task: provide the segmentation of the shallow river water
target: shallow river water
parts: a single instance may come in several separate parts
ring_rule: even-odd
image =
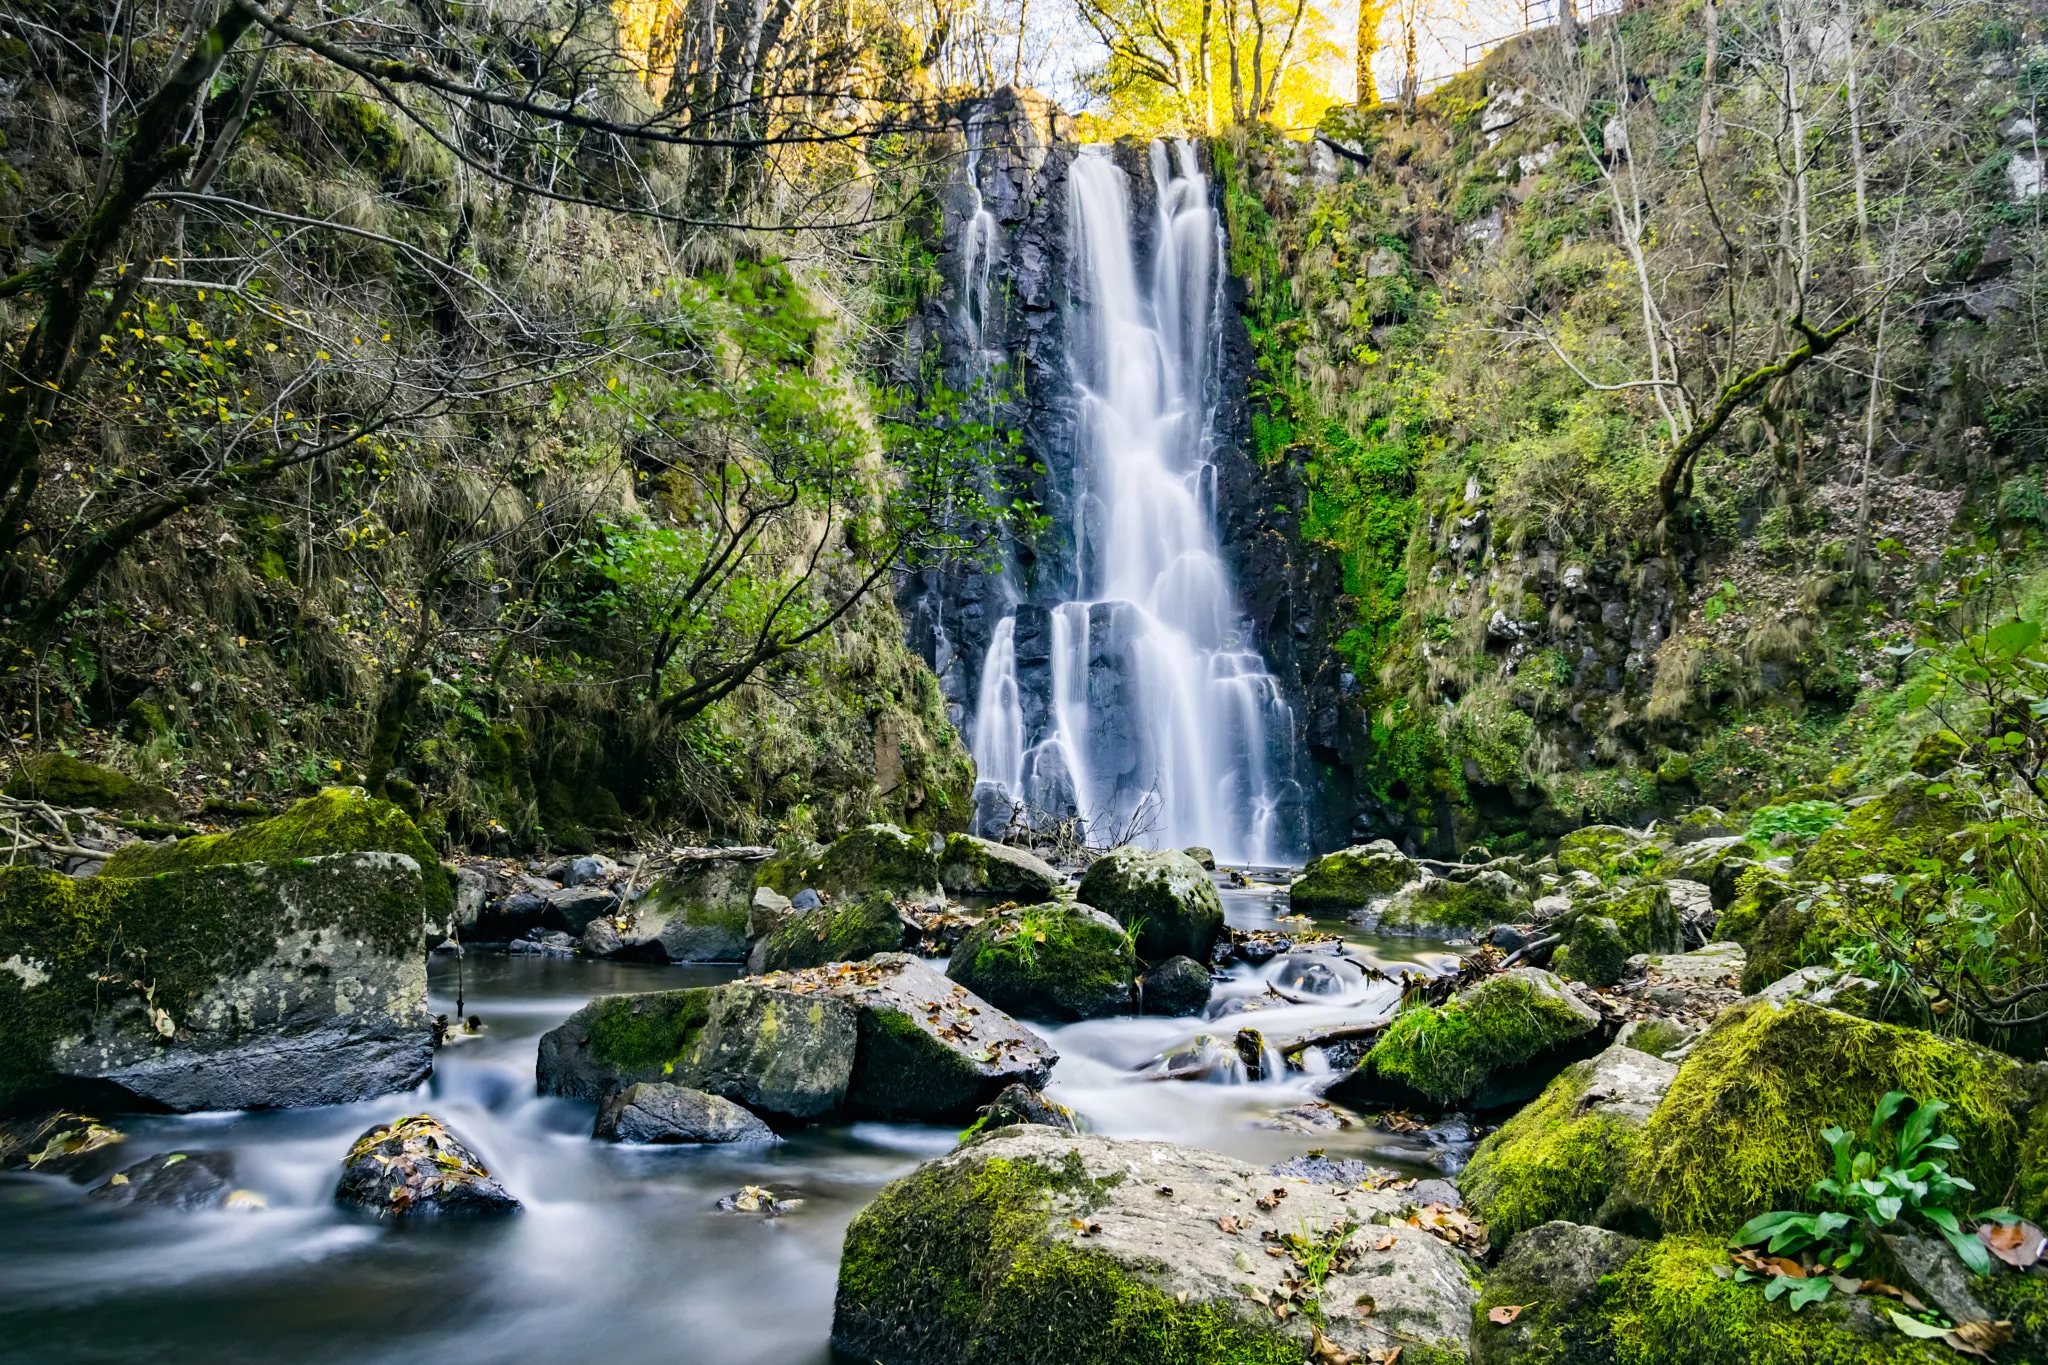
[[[465,1005],[487,1023],[482,1035],[438,1053],[434,1077],[417,1092],[336,1108],[133,1118],[96,1177],[160,1151],[231,1150],[237,1183],[268,1201],[264,1211],[140,1214],[102,1207],[74,1180],[30,1174],[0,1174],[0,1362],[421,1362],[433,1365],[685,1362],[820,1365],[835,1358],[827,1344],[837,1257],[846,1224],[883,1184],[954,1145],[954,1128],[864,1123],[817,1126],[767,1148],[631,1148],[591,1141],[592,1105],[534,1094],[536,1040],[593,995],[717,982],[732,971],[476,954],[463,965]],[[1241,1021],[1277,1037],[1376,1014],[1392,1002],[1394,987],[1372,984],[1316,1005],[1284,1005],[1235,1020],[1117,1019],[1041,1029],[1062,1054],[1049,1091],[1106,1136],[1170,1139],[1264,1163],[1317,1147],[1423,1175],[1437,1174],[1429,1150],[1372,1128],[1312,1136],[1256,1126],[1258,1120],[1309,1096],[1301,1078],[1248,1085],[1137,1080],[1130,1069],[1206,1030],[1227,1040]],[[425,1109],[446,1121],[525,1203],[524,1215],[496,1222],[390,1227],[344,1213],[330,1202],[342,1153],[369,1125]],[[717,1212],[716,1199],[747,1184],[765,1185],[803,1205],[780,1219]],[[1360,953],[1391,966],[1448,961],[1422,944],[1352,939]],[[1230,922],[1244,928],[1273,923],[1269,891],[1224,891]],[[456,961],[437,954],[430,977],[433,1008],[453,1012]],[[1239,968],[1218,994],[1263,994],[1274,968]]]

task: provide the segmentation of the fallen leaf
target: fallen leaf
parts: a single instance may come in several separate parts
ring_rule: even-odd
[[[1978,1227],[1977,1234],[1994,1256],[2017,1269],[2027,1269],[2042,1260],[2044,1251],[2048,1249],[2048,1238],[2039,1227],[2023,1220],[2004,1224],[1985,1224]]]
[[[1362,1294],[1357,1297],[1354,1305],[1358,1311],[1358,1316],[1362,1318],[1372,1316],[1377,1310],[1376,1298],[1369,1294]]]
[[[1224,1215],[1218,1219],[1218,1225],[1221,1230],[1232,1235],[1239,1233],[1243,1226],[1235,1215]]]
[[[2014,1333],[2011,1321],[1974,1320],[1960,1323],[1942,1338],[1947,1344],[1957,1351],[1990,1359],[1991,1353],[2012,1340]]]
[[[1358,1354],[1345,1351],[1329,1339],[1319,1326],[1313,1329],[1312,1347],[1309,1358],[1312,1365],[1357,1365],[1361,1358]]]
[[[1927,1311],[1926,1305],[1913,1294],[1876,1277],[1870,1277],[1863,1280],[1860,1293],[1866,1296],[1882,1295],[1897,1299],[1915,1311]]]
[[[1489,1310],[1488,1315],[1489,1321],[1498,1325],[1512,1324],[1531,1304],[1521,1305],[1500,1305]]]
[[[1384,1252],[1395,1246],[1398,1240],[1396,1234],[1388,1233],[1380,1238],[1374,1245],[1373,1250],[1377,1252]]]
[[[246,1189],[236,1189],[229,1193],[224,1202],[224,1207],[231,1210],[250,1211],[260,1211],[269,1208],[267,1198],[258,1192]]]
[[[1808,1269],[1798,1262],[1785,1257],[1765,1257],[1769,1269],[1775,1273],[1794,1279],[1807,1279]]]

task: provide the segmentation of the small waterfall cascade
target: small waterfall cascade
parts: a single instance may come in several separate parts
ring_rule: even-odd
[[[1157,204],[1148,270],[1141,267],[1129,180],[1104,147],[1083,148],[1067,172],[1071,311],[1067,355],[1075,408],[1071,601],[1017,604],[991,633],[971,734],[979,774],[978,819],[995,809],[1084,818],[1091,842],[1134,841],[1164,848],[1203,844],[1227,861],[1266,864],[1290,861],[1301,849],[1282,812],[1297,803],[1292,714],[1255,648],[1219,548],[1212,455],[1224,240],[1191,143],[1152,143],[1149,167]],[[963,307],[974,306],[975,269],[987,266],[969,245]]]

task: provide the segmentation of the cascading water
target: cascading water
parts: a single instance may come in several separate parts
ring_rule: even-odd
[[[1019,608],[993,631],[983,670],[972,744],[983,786],[1030,810],[1083,816],[1093,840],[1128,839],[1160,846],[1206,845],[1228,861],[1276,864],[1296,855],[1298,842],[1277,817],[1292,781],[1292,717],[1276,682],[1252,648],[1218,544],[1213,463],[1213,358],[1218,350],[1222,234],[1191,144],[1154,142],[1149,165],[1158,206],[1149,279],[1141,278],[1128,181],[1105,147],[1083,148],[1068,171],[1072,313],[1067,357],[1076,405],[1072,599],[1037,609],[1027,631]],[[1041,705],[1019,678],[1041,668],[1049,685]],[[969,247],[967,269],[985,269],[985,257]],[[964,291],[972,300],[978,283],[971,272]]]

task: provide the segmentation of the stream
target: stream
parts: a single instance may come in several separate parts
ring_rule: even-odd
[[[954,1146],[955,1128],[861,1122],[809,1127],[770,1147],[620,1147],[591,1141],[592,1105],[534,1094],[536,1040],[594,995],[716,983],[735,971],[477,953],[463,964],[465,1007],[486,1021],[482,1034],[439,1052],[433,1078],[416,1092],[331,1108],[120,1118],[128,1140],[106,1151],[87,1183],[25,1172],[0,1175],[0,1362],[423,1362],[771,1362],[811,1365],[835,1359],[827,1344],[838,1254],[846,1224],[882,1185]],[[1256,1126],[1258,1120],[1312,1097],[1304,1076],[1246,1085],[1143,1080],[1131,1069],[1205,1031],[1227,1041],[1242,1022],[1279,1038],[1384,1012],[1396,988],[1369,982],[1313,1004],[1284,1004],[1225,1019],[1120,1018],[1038,1028],[1063,1055],[1048,1091],[1105,1136],[1168,1139],[1270,1164],[1319,1148],[1426,1177],[1445,1171],[1426,1146],[1370,1127],[1313,1135]],[[425,1109],[446,1121],[525,1203],[524,1215],[495,1222],[385,1226],[341,1211],[330,1200],[343,1152],[370,1125]],[[263,1211],[131,1212],[87,1199],[87,1185],[154,1152],[230,1150],[237,1183],[268,1202]],[[1395,969],[1450,961],[1441,945],[1346,935],[1357,956]],[[718,1212],[716,1199],[753,1183],[804,1202],[780,1219]],[[1274,925],[1273,888],[1222,891],[1229,922],[1244,929]],[[1278,963],[1234,967],[1211,1004],[1266,994]],[[457,960],[437,953],[430,974],[431,1008],[453,1013]]]

